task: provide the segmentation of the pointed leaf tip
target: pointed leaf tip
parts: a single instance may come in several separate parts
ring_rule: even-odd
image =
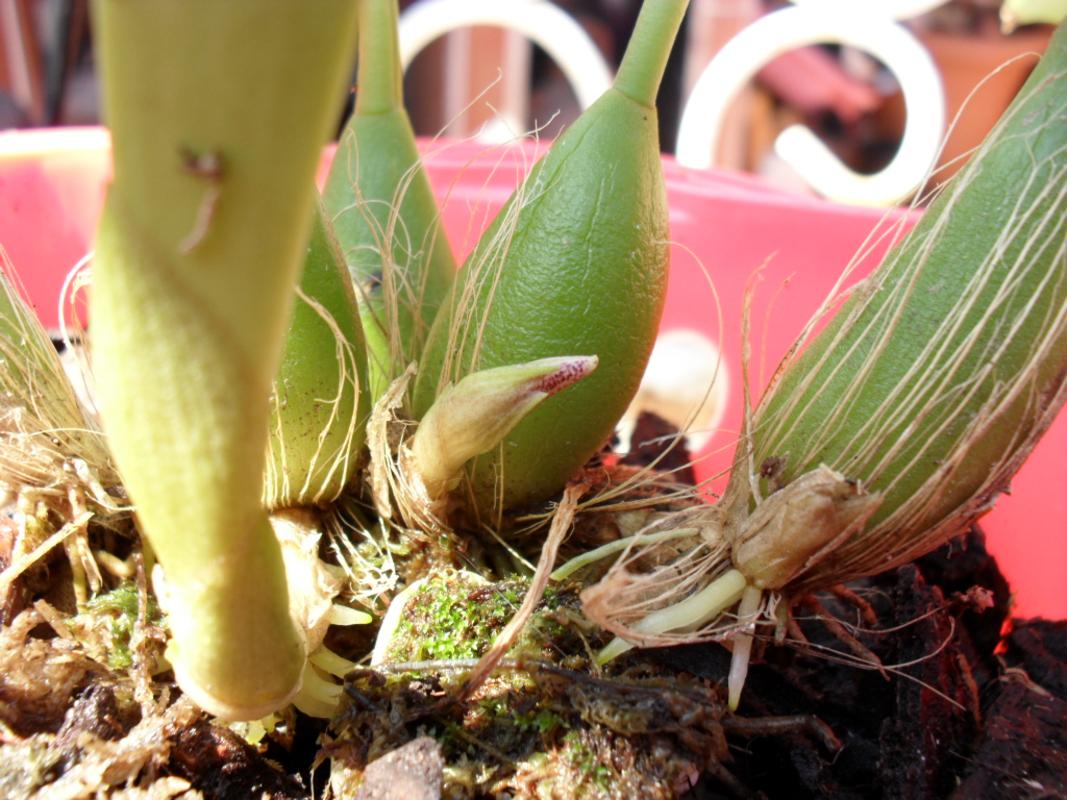
[[[551,362],[556,362],[560,365],[552,372],[543,376],[532,385],[531,391],[542,392],[547,396],[551,396],[574,384],[593,372],[598,367],[598,356],[581,356],[545,359],[540,362],[531,362],[530,366],[537,364]]]
[[[467,461],[497,446],[530,411],[545,399],[565,389],[590,374],[598,366],[598,358],[594,355],[555,357],[479,371],[444,389],[424,416],[411,443],[412,465],[432,499],[441,497],[458,482],[460,470]]]

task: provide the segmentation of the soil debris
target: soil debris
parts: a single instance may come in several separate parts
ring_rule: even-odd
[[[296,778],[285,773],[276,765],[261,756],[259,752],[233,731],[220,725],[213,724],[202,716],[194,722],[175,731],[171,743],[170,771],[186,780],[206,798],[256,798],[260,800],[297,800],[308,797],[308,789]]]
[[[631,435],[631,451],[621,459],[620,463],[633,466],[646,467],[654,463],[659,470],[670,473],[675,481],[689,485],[695,485],[696,480],[686,442],[676,427],[661,417],[649,411],[642,411],[638,417]]]
[[[76,695],[88,685],[93,678],[106,679],[106,670],[86,655],[76,643],[61,637],[43,638],[36,635],[45,622],[37,611],[31,608],[20,613],[8,627],[0,628],[0,723],[17,736],[29,736],[36,733],[56,733],[60,728]]]
[[[1005,797],[1033,800],[1067,797],[1067,730],[1063,727],[1067,716],[1067,621],[1015,620],[1002,657],[1005,669],[990,690],[983,738],[969,758],[970,772],[952,795],[953,800],[982,800]]]
[[[1044,800],[1067,797],[1067,731],[1063,725],[1067,715],[1067,701],[1043,690],[1033,683],[1008,676],[1003,679],[1004,684],[987,710],[987,721],[981,742],[968,758],[968,772],[950,796],[955,800],[997,800],[1010,797],[1020,800]]]
[[[897,800],[1067,797],[1067,622],[1010,620],[1010,590],[977,531],[916,563],[799,603],[785,644],[759,640],[739,714],[729,714],[723,701],[730,651],[716,644],[633,651],[601,668],[593,656],[609,638],[581,615],[577,582],[552,582],[505,657],[480,687],[467,683],[472,670],[518,609],[530,583],[514,572],[518,559],[537,557],[534,533],[510,541],[516,552],[490,563],[488,542],[430,569],[424,556],[392,553],[424,578],[405,590],[411,602],[369,668],[355,669],[346,677],[343,707],[330,726],[293,713],[248,730],[217,724],[180,697],[174,702],[161,644],[165,621],[151,602],[141,569],[137,583],[117,575],[75,614],[72,600],[53,597],[46,587],[25,579],[0,635],[0,796],[58,798],[362,798],[366,800],[446,798],[883,798]],[[636,532],[677,499],[672,481],[646,483],[618,504],[611,492],[637,473],[638,467],[608,461],[590,470],[593,499],[603,491],[610,501],[583,511],[565,547],[579,551]],[[370,626],[330,637],[334,650],[356,661],[369,649]],[[34,576],[69,582],[59,558]]]

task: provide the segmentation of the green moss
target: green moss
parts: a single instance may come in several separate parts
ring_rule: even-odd
[[[469,662],[482,655],[519,608],[528,590],[528,581],[519,577],[492,583],[471,572],[449,570],[434,573],[413,586],[390,607],[383,636],[389,642],[380,669],[357,670],[347,677],[344,710],[337,716],[337,744],[347,743],[333,757],[335,770],[363,770],[369,761],[423,734],[438,740],[446,766],[444,797],[506,796],[542,800],[553,798],[671,798],[677,787],[719,743],[714,689],[658,679],[654,670],[643,680],[590,673],[589,657],[600,641],[579,614],[578,586],[566,583],[549,588],[510,650],[505,664],[468,695]],[[392,636],[388,636],[389,617],[399,616]],[[694,704],[709,706],[707,715],[694,714]]]
[[[399,631],[411,644],[414,649],[410,654],[411,659],[460,659],[477,657],[497,626],[496,615],[468,600],[466,588],[453,579],[445,577],[435,579],[423,585],[411,599],[410,612],[401,625]]]
[[[562,715],[551,709],[536,705],[537,694],[512,690],[484,697],[478,701],[479,715],[468,717],[468,725],[485,729],[503,723],[523,734],[535,734],[545,741],[549,741],[552,734],[565,727],[568,723]]]
[[[563,756],[572,768],[578,775],[580,782],[575,788],[576,795],[586,794],[582,790],[582,784],[589,783],[598,789],[606,792],[610,790],[611,786],[610,780],[613,772],[606,764],[602,764],[597,754],[587,742],[580,731],[572,730],[562,739],[562,746]]]
[[[534,714],[520,714],[513,717],[514,724],[522,730],[535,731],[543,736],[550,734],[556,729],[563,726],[565,722],[559,715],[548,709],[540,709]]]
[[[678,796],[675,790],[711,760],[727,757],[717,715],[716,689],[706,683],[669,680],[646,667],[647,677],[639,679],[588,674],[588,662],[571,670],[531,660],[524,669],[517,665],[492,675],[472,696],[460,699],[467,673],[461,669],[391,672],[360,671],[348,677],[345,711],[338,716],[334,769],[362,771],[369,761],[423,734],[437,739],[447,766],[443,796],[462,798],[490,796],[548,800],[558,798],[643,798],[661,800]],[[575,658],[577,653],[559,650],[552,661]]]
[[[93,597],[87,604],[85,610],[71,619],[69,623],[73,634],[87,649],[94,659],[117,671],[129,669],[133,664],[131,643],[139,615],[140,603],[139,593],[136,583],[125,581],[111,591]],[[162,615],[153,595],[149,594],[147,601],[147,623],[153,625],[162,622]]]
[[[418,586],[407,602],[388,651],[388,661],[449,660],[468,659],[480,657],[511,619],[522,603],[528,584],[526,580],[517,578],[491,584],[470,573],[449,570],[433,574]],[[565,634],[565,627],[551,615],[562,606],[564,595],[553,589],[545,597],[513,648],[510,655],[541,656],[553,638]]]

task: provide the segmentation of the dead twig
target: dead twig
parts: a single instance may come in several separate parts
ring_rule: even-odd
[[[585,483],[575,483],[567,487],[557,508],[531,583],[520,607],[505,627],[497,636],[489,650],[482,656],[460,694],[459,701],[463,702],[471,696],[493,671],[510,648],[540,602],[552,572],[560,545],[572,525],[579,500],[588,488]]]

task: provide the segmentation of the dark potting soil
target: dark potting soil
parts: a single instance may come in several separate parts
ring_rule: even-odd
[[[753,797],[779,798],[885,798],[895,800],[1013,798],[1067,798],[1067,621],[1009,620],[1007,586],[977,529],[964,538],[902,568],[853,587],[877,612],[880,634],[862,633],[856,637],[883,662],[887,674],[834,660],[855,660],[848,647],[830,635],[821,621],[809,617],[800,623],[818,657],[784,647],[766,646],[762,661],[751,668],[738,714],[756,719],[770,715],[816,714],[840,739],[841,749],[832,753],[808,736],[792,734],[731,741],[731,760],[725,765]],[[712,644],[657,651],[655,658],[662,664],[718,680],[727,673],[729,654]],[[866,625],[845,600],[821,597],[824,607],[844,620]],[[693,788],[692,798],[733,797],[710,783]],[[972,586],[990,588],[992,606],[979,610]]]
[[[674,437],[678,435],[677,427],[654,413],[643,411],[639,415],[631,435],[631,451],[620,459],[621,463],[636,466],[649,466],[654,464],[659,470],[670,473],[677,482],[692,485],[696,482],[695,474],[690,462],[690,455],[684,444],[684,439],[672,447]]]
[[[966,537],[895,571],[849,586],[855,596],[827,594],[796,609],[807,646],[778,646],[766,641],[753,662],[737,717],[722,719],[728,746],[715,756],[723,769],[698,776],[685,798],[856,798],[981,800],[1067,798],[1067,621],[1010,619],[1009,588],[977,529]],[[326,723],[299,716],[290,739],[257,750],[232,731],[193,714],[188,723],[160,730],[166,743],[153,770],[185,779],[206,798],[305,798],[313,785],[319,797],[328,778],[319,740]],[[76,699],[50,708],[40,696],[7,696],[0,678],[0,720],[21,737],[44,732],[56,736],[48,751],[56,757],[52,772],[85,755],[78,750],[85,735],[107,742],[119,740],[137,724],[140,715],[106,686],[91,683],[89,667],[70,688]],[[441,779],[440,756],[419,733],[412,724],[412,742],[371,763],[358,796],[372,798],[432,796]],[[660,676],[677,676],[678,697],[713,697],[727,675],[729,652],[716,644],[629,653],[631,665],[654,665]],[[712,726],[687,739],[672,731],[672,747],[700,748]],[[670,432],[646,421],[635,441],[652,441]],[[833,633],[830,618],[841,620],[856,636],[850,645]],[[585,788],[584,796],[628,797],[619,787]],[[645,447],[633,456],[634,463],[656,457],[656,447]],[[4,760],[0,757],[0,796],[31,796],[5,793]],[[871,653],[885,670],[870,669]],[[437,703],[439,692],[429,691],[427,703]],[[30,640],[39,650],[51,641]],[[713,723],[722,710],[708,714]]]
[[[967,537],[915,563],[853,587],[877,613],[879,634],[860,632],[856,637],[886,665],[887,674],[846,663],[850,653],[808,606],[797,613],[814,656],[792,647],[766,646],[750,672],[737,717],[752,723],[725,724],[728,751],[718,759],[730,776],[701,774],[685,798],[885,798],[895,800],[946,798],[955,800],[1067,798],[1067,621],[1013,620],[1008,627],[1007,588],[977,530]],[[256,751],[238,735],[201,717],[162,733],[168,740],[166,763],[157,764],[160,773],[183,777],[206,798],[306,798],[313,784],[320,794],[328,779],[324,772],[310,773],[324,724],[300,716],[289,744]],[[122,737],[138,720],[106,687],[90,686],[56,724],[56,751],[63,754],[86,732],[104,741]],[[633,663],[654,662],[661,675],[680,675],[678,686],[695,686],[690,675],[712,688],[724,680],[730,655],[716,644],[633,652]],[[397,797],[388,790],[406,785],[404,800],[414,800],[420,787],[435,786],[437,772],[424,776],[399,755],[373,762],[373,798]],[[844,621],[867,627],[852,603],[836,597],[822,596],[823,609]],[[816,725],[777,725],[776,719],[804,717],[821,719],[840,743],[840,748]],[[992,589],[992,605],[978,612],[975,584]],[[610,791],[583,796],[625,797]]]
[[[828,594],[798,608],[797,615],[808,645],[777,646],[767,641],[752,666],[737,716],[724,716],[715,698],[729,668],[729,652],[715,644],[630,652],[618,668],[654,677],[646,683],[621,677],[612,696],[616,716],[633,709],[655,710],[656,717],[633,725],[635,748],[658,742],[666,759],[688,752],[712,765],[682,796],[689,798],[884,798],[891,800],[1029,798],[1067,798],[1067,622],[1008,620],[1008,587],[985,548],[982,533],[977,531],[918,562],[850,587],[856,596]],[[413,682],[399,695],[374,694],[374,680],[351,687],[366,707],[380,705],[374,715],[407,724],[410,737],[440,729],[442,716],[433,711],[447,690],[427,679],[417,683],[427,696],[419,699]],[[428,781],[388,754],[369,761],[378,787]],[[633,792],[586,786],[573,796],[625,798]],[[366,745],[372,725],[361,724],[346,742],[357,750]],[[831,631],[835,617],[856,634],[851,647]],[[707,749],[718,720],[729,747]],[[670,723],[692,717],[690,737]],[[873,654],[884,667],[882,671],[871,667]],[[556,785],[546,796],[565,797]],[[546,693],[547,707],[563,713]],[[542,796],[529,786],[522,796]],[[457,712],[450,717],[456,726],[464,717]],[[695,713],[706,703],[707,716]]]
[[[830,726],[842,743],[839,751],[830,752],[813,737],[798,733],[732,740],[728,769],[752,796],[772,798],[856,798],[981,800],[1067,798],[1067,621],[1011,619],[1009,587],[978,528],[912,564],[851,586],[878,616],[876,625],[868,624],[852,602],[833,597],[819,598],[825,610],[862,628],[877,628],[879,633],[859,633],[856,638],[887,667],[885,673],[855,665],[857,654],[830,633],[810,607],[798,612],[811,652],[769,644],[751,670],[738,714],[758,719],[769,716],[814,715]],[[721,682],[728,671],[729,653],[718,645],[696,645],[649,652],[658,664]],[[633,441],[663,442],[670,425],[643,414]],[[693,798],[733,797],[710,781],[700,781],[690,794]],[[629,456],[633,463],[650,463],[662,448],[649,443]]]

